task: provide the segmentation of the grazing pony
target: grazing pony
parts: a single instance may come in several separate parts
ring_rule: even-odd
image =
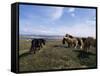
[[[62,42],[64,45],[66,41],[68,45],[68,47],[72,47],[72,41],[67,39],[64,37],[62,41]]]
[[[68,47],[72,47],[76,48],[78,43],[77,39],[75,38],[64,37],[62,41],[63,44],[65,44],[65,40],[68,44]]]
[[[92,38],[93,37],[90,37],[86,38],[84,42],[84,47],[82,48],[88,52],[88,50],[91,46],[94,47],[96,46],[96,39]]]
[[[96,39],[95,39],[92,37],[85,37],[79,38],[81,37],[75,37],[71,35],[67,34],[66,34],[62,41],[62,42],[64,45],[66,41],[68,45],[68,47],[75,47],[75,48],[79,46],[80,48],[81,49],[86,51],[87,53],[88,51],[88,50],[92,45],[92,47],[96,47]]]
[[[82,38],[71,36],[73,35],[66,34],[62,41],[64,45],[66,40],[66,42],[67,42],[69,46],[67,47],[72,46],[76,47],[75,48],[79,46],[80,49],[83,49],[83,45],[84,45],[83,41],[84,37],[82,40]],[[67,36],[67,41],[66,39]]]
[[[36,51],[36,50],[40,50],[40,47],[41,49],[44,44],[45,46],[45,40],[43,39],[32,39],[31,44],[30,52],[32,52],[33,51],[35,55]]]
[[[39,44],[41,49],[43,46],[44,45],[45,45],[46,40],[42,39],[39,39]]]

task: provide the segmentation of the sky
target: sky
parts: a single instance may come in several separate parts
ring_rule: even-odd
[[[86,37],[89,36],[95,37],[96,31],[96,10],[92,8],[93,9],[89,8],[85,8],[71,7],[61,7],[49,6],[45,6],[29,5],[20,5],[19,8],[19,31],[20,29],[19,33],[22,34],[27,34],[44,35],[63,35],[68,34],[76,36]]]

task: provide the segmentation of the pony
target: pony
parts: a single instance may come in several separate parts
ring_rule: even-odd
[[[93,38],[93,37],[89,37],[85,39],[83,49],[87,51],[85,52],[90,52],[88,51],[91,46],[94,47],[96,46],[96,39]]]
[[[41,49],[43,46],[44,45],[45,45],[46,40],[42,39],[39,39],[39,44]]]
[[[62,41],[62,42],[64,45],[66,41],[68,45],[68,47],[72,47],[72,41],[68,39],[67,39],[64,37]]]
[[[75,38],[64,37],[62,41],[63,44],[65,44],[65,40],[68,44],[68,47],[72,47],[76,48],[78,43],[77,39]]]
[[[95,39],[92,37],[75,37],[71,35],[67,34],[63,37],[62,43],[65,44],[66,41],[68,45],[68,47],[72,47],[77,48],[78,46],[81,50],[85,50],[87,53],[89,51],[90,47],[96,47],[96,39]]]
[[[68,47],[74,46],[75,48],[79,46],[80,49],[83,49],[84,44],[83,41],[84,37],[82,40],[82,38],[71,36],[73,35],[66,34],[62,41],[63,44],[65,44],[65,40],[68,44]]]
[[[44,44],[45,46],[45,40],[43,39],[32,39],[31,44],[30,52],[32,52],[33,50],[34,54],[35,54],[37,50],[40,50],[40,47],[41,49]]]

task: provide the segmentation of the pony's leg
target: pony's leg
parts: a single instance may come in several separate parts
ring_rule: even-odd
[[[87,50],[88,47],[84,45],[84,50],[87,54],[88,52],[88,48]]]
[[[33,49],[34,55],[36,52],[37,47],[35,45]]]
[[[36,50],[34,50],[34,55],[36,52]]]
[[[91,46],[87,47],[87,53],[89,53],[89,47]]]
[[[83,49],[82,45],[81,44],[80,49]]]
[[[70,44],[68,44],[68,47],[70,47]]]
[[[84,48],[84,44],[82,40],[81,41],[80,49],[83,49]]]
[[[78,45],[75,45],[75,49],[77,46]]]
[[[78,41],[76,41],[75,48],[79,47],[78,46]]]
[[[76,42],[74,48],[78,47],[77,46],[77,43]]]
[[[36,52],[36,47],[35,45],[33,49],[35,55]]]
[[[38,50],[40,50],[41,46],[40,47],[39,45]]]
[[[80,45],[80,49],[83,49],[84,48],[84,44],[83,43]]]
[[[68,45],[69,48],[73,46],[72,45],[70,42]]]
[[[72,42],[71,47],[75,47],[75,43],[74,45]]]
[[[41,49],[43,47],[41,42],[40,47]]]

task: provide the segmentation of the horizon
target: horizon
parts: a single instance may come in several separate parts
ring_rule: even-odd
[[[48,36],[55,37],[53,36],[58,37],[56,36],[64,37],[64,35],[48,35],[36,34],[38,35],[34,34],[20,34],[20,36],[45,36],[43,37]],[[76,36],[72,35],[75,37],[91,37],[95,38],[97,37],[89,36]]]

